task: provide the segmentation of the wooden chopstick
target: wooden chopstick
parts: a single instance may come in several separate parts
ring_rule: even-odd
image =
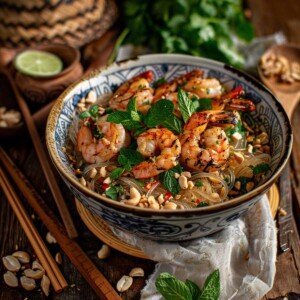
[[[0,183],[3,190],[10,204],[22,227],[36,254],[52,284],[53,288],[56,292],[61,292],[63,288],[67,287],[68,285],[57,265],[46,246],[34,225],[26,213],[26,211],[17,195],[9,182],[7,177],[0,166]]]
[[[78,236],[76,229],[71,217],[56,180],[47,156],[32,117],[28,107],[24,99],[21,95],[10,73],[4,71],[10,83],[26,124],[34,146],[36,152],[42,168],[44,174],[57,206],[61,217],[63,222],[65,226],[69,237],[74,238]]]
[[[41,197],[26,178],[16,166],[2,148],[0,146],[0,160],[5,168],[36,213],[58,242],[61,248],[81,274],[87,281],[101,299],[114,300],[119,300],[121,299],[114,289],[103,275],[97,268],[90,259],[74,240],[69,238],[64,227],[60,224],[55,215],[50,209]]]

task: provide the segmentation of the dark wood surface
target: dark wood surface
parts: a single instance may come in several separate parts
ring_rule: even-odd
[[[89,232],[78,216],[71,194],[60,181],[60,185],[80,235],[78,242],[114,287],[121,276],[128,273],[134,267],[141,267],[145,270],[146,278],[136,278],[130,290],[122,294],[123,299],[139,299],[140,291],[144,285],[148,275],[153,271],[155,264],[150,261],[134,258],[113,250],[109,258],[100,261],[97,257],[97,252],[103,244]],[[252,18],[255,26],[256,34],[260,36],[280,30],[284,31],[291,42],[300,46],[300,23],[299,19],[300,11],[300,2],[296,0],[248,0],[252,13]],[[296,223],[292,237],[292,251],[278,256],[277,271],[273,288],[263,299],[273,299],[288,295],[288,299],[300,299],[300,246]],[[51,208],[57,211],[49,190],[47,186],[38,161],[28,134],[24,134],[21,138],[7,142],[0,141],[19,167],[30,180]],[[0,257],[9,254],[18,249],[25,250],[32,254],[32,250],[22,229],[18,223],[1,190],[0,191]],[[98,299],[87,283],[70,263],[67,258],[62,252],[63,260],[61,268],[69,284],[68,288],[60,294],[51,293],[49,299]],[[294,185],[294,201],[295,219],[299,226],[300,218],[299,213],[300,193],[299,182],[300,174],[296,172],[300,162],[299,152],[300,148],[300,130],[295,130],[295,149],[293,157],[294,165],[293,181]],[[2,278],[3,267],[0,263],[0,300],[25,299],[43,299],[44,297],[41,292],[25,292],[20,289],[10,288],[5,285]],[[293,122],[294,128],[300,128],[300,106],[294,113]],[[39,220],[35,219],[34,221],[42,236],[46,236],[47,230]],[[51,245],[51,252],[55,255],[59,250],[58,245]],[[33,214],[31,208],[24,202],[29,214]],[[43,137],[43,128],[40,133]]]

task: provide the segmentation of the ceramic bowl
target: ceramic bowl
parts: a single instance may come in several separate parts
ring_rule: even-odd
[[[170,54],[143,55],[136,59],[112,65],[91,75],[72,85],[61,95],[51,111],[47,125],[46,134],[47,146],[53,162],[64,181],[77,199],[94,214],[102,218],[112,226],[147,239],[163,241],[181,241],[206,236],[221,230],[245,213],[260,200],[277,178],[284,167],[290,155],[292,143],[292,132],[289,120],[284,110],[278,101],[264,86],[254,79],[232,67],[216,61],[184,55]],[[225,87],[231,89],[238,85],[242,85],[246,92],[246,97],[252,99],[257,106],[257,110],[247,117],[247,123],[252,124],[259,122],[270,137],[272,157],[271,168],[264,181],[261,185],[250,192],[227,202],[212,206],[187,210],[168,211],[164,210],[158,211],[136,207],[127,206],[102,196],[82,186],[75,176],[67,157],[62,150],[68,137],[68,130],[75,107],[79,100],[93,88],[99,96],[113,91],[121,83],[146,70],[152,70],[156,80],[164,76],[168,80],[190,71],[196,68],[200,68],[205,71],[206,76],[218,78]]]

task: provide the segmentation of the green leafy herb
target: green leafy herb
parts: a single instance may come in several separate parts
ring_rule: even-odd
[[[183,282],[177,279],[173,276],[168,273],[161,273],[157,279],[155,284],[157,289],[163,296],[166,300],[192,300],[192,295],[190,291],[188,286]]]
[[[206,98],[201,98],[199,99],[193,100],[193,103],[197,112],[201,111],[210,110],[212,109],[212,99]]]
[[[93,105],[89,108],[89,112],[92,117],[97,117],[99,113],[99,107],[96,103],[95,105]]]
[[[197,180],[195,183],[195,186],[200,187],[204,186],[203,185],[203,182],[201,180]]]
[[[165,78],[163,77],[161,78],[160,78],[153,83],[153,86],[155,89],[161,85],[167,82]]]
[[[81,119],[83,119],[91,117],[90,113],[88,112],[90,111],[85,111],[83,112],[79,115],[80,120]]]
[[[253,174],[256,175],[261,173],[265,173],[266,172],[270,169],[269,164],[265,163],[260,163],[262,164],[259,164],[255,166],[251,169],[253,169]]]
[[[193,282],[192,281],[187,279],[185,282],[185,283],[189,289],[192,296],[192,299],[198,299],[201,293],[201,289]]]
[[[135,98],[131,98],[128,103],[127,106],[127,112],[131,113],[133,110],[133,112],[137,112],[137,105],[136,100]]]
[[[106,196],[114,200],[117,200],[118,194],[118,190],[116,186],[111,185],[108,189],[105,190],[105,192]]]
[[[207,278],[202,289],[202,290],[193,282],[187,279],[185,283],[168,273],[161,273],[157,278],[155,284],[157,289],[163,296],[167,300],[218,300],[220,295],[220,279],[219,270],[214,270]]]
[[[199,207],[203,207],[208,206],[208,203],[204,201],[202,201],[196,206]]]
[[[240,67],[244,65],[244,58],[239,51],[237,45],[233,40],[238,40],[239,45],[242,41],[249,42],[254,36],[252,26],[245,17],[243,9],[242,1],[234,0],[223,1],[215,0],[205,0],[200,1],[194,0],[178,0],[174,1],[158,0],[149,1],[131,0],[122,0],[123,10],[123,25],[129,32],[124,43],[131,43],[135,45],[143,45],[151,48],[153,52],[160,53],[183,53],[212,58]]]
[[[122,124],[126,129],[131,130],[136,130],[141,128],[141,123],[137,121],[132,119],[131,113],[130,113],[126,111],[114,111],[108,116],[107,121],[110,122],[118,124]]]
[[[230,127],[225,129],[225,132],[230,141],[231,141],[231,138],[233,134],[237,132],[238,133],[240,133],[243,137],[245,134],[246,130],[244,126],[240,120],[239,120],[237,124],[232,128]]]
[[[120,167],[115,169],[110,173],[109,177],[113,180],[117,179],[118,178],[122,175],[125,170],[125,169]]]
[[[132,149],[126,148],[122,148],[118,157],[118,163],[124,166],[132,166],[136,165],[140,163],[145,160],[144,159],[143,156],[137,151]]]
[[[210,274],[206,280],[202,289],[202,291],[200,295],[199,300],[209,299],[213,300],[214,299],[219,299],[220,293],[220,277],[219,270],[216,270]]]
[[[191,116],[196,110],[195,106],[193,102],[190,98],[189,98],[187,93],[181,89],[179,89],[178,94],[178,100],[179,108],[181,112],[184,122],[186,123]]]
[[[176,134],[180,134],[182,131],[182,121],[174,115],[173,114],[171,115],[163,121],[161,125],[170,130],[176,133]]]
[[[176,174],[174,173],[181,173],[182,171],[182,169],[180,165],[178,165],[173,168],[164,172],[159,175],[159,179],[165,188],[175,196],[176,195],[179,193],[179,184],[174,175]]]
[[[149,128],[155,127],[162,124],[169,116],[173,114],[174,105],[171,101],[162,99],[164,100],[160,100],[153,105],[152,105],[147,114],[145,117],[145,123]]]

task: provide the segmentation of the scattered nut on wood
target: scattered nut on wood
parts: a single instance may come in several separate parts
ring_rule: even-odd
[[[124,275],[118,282],[116,287],[119,292],[123,292],[129,289],[133,282],[133,278],[129,276]]]
[[[134,277],[143,277],[144,275],[144,270],[142,268],[136,267],[138,268],[134,268],[130,271],[129,276]]]
[[[58,242],[56,240],[50,232],[48,232],[46,236],[46,241],[50,244],[54,244]]]
[[[99,259],[106,259],[110,254],[110,248],[106,245],[104,244],[98,252],[97,255]]]
[[[29,278],[37,279],[41,279],[45,273],[45,271],[43,270],[38,270],[40,269],[35,270],[29,269],[25,269],[24,272],[25,276]]]
[[[39,262],[40,261],[34,260],[36,261],[33,261],[32,265],[32,269],[35,270],[44,270],[44,268],[42,266]]]
[[[18,259],[15,257],[11,255],[9,255],[2,258],[3,264],[4,266],[8,271],[15,272],[19,271],[21,267],[21,265]]]
[[[18,285],[18,280],[15,274],[10,271],[6,271],[8,272],[4,273],[3,277],[4,281],[8,286],[13,287],[17,287]]]
[[[62,264],[62,257],[60,252],[56,253],[55,257],[55,261],[59,264]]]
[[[20,281],[21,285],[25,290],[30,291],[36,288],[36,283],[34,279],[26,277],[27,276],[21,276]]]
[[[284,210],[284,209],[280,207],[278,210],[279,214],[279,215],[284,216],[288,215],[287,214],[286,210]]]
[[[48,296],[49,296],[50,282],[49,278],[45,275],[43,275],[41,282],[41,288],[45,295]]]
[[[16,257],[21,263],[25,264],[30,262],[30,256],[27,252],[23,251],[17,251],[13,253],[12,256]]]

